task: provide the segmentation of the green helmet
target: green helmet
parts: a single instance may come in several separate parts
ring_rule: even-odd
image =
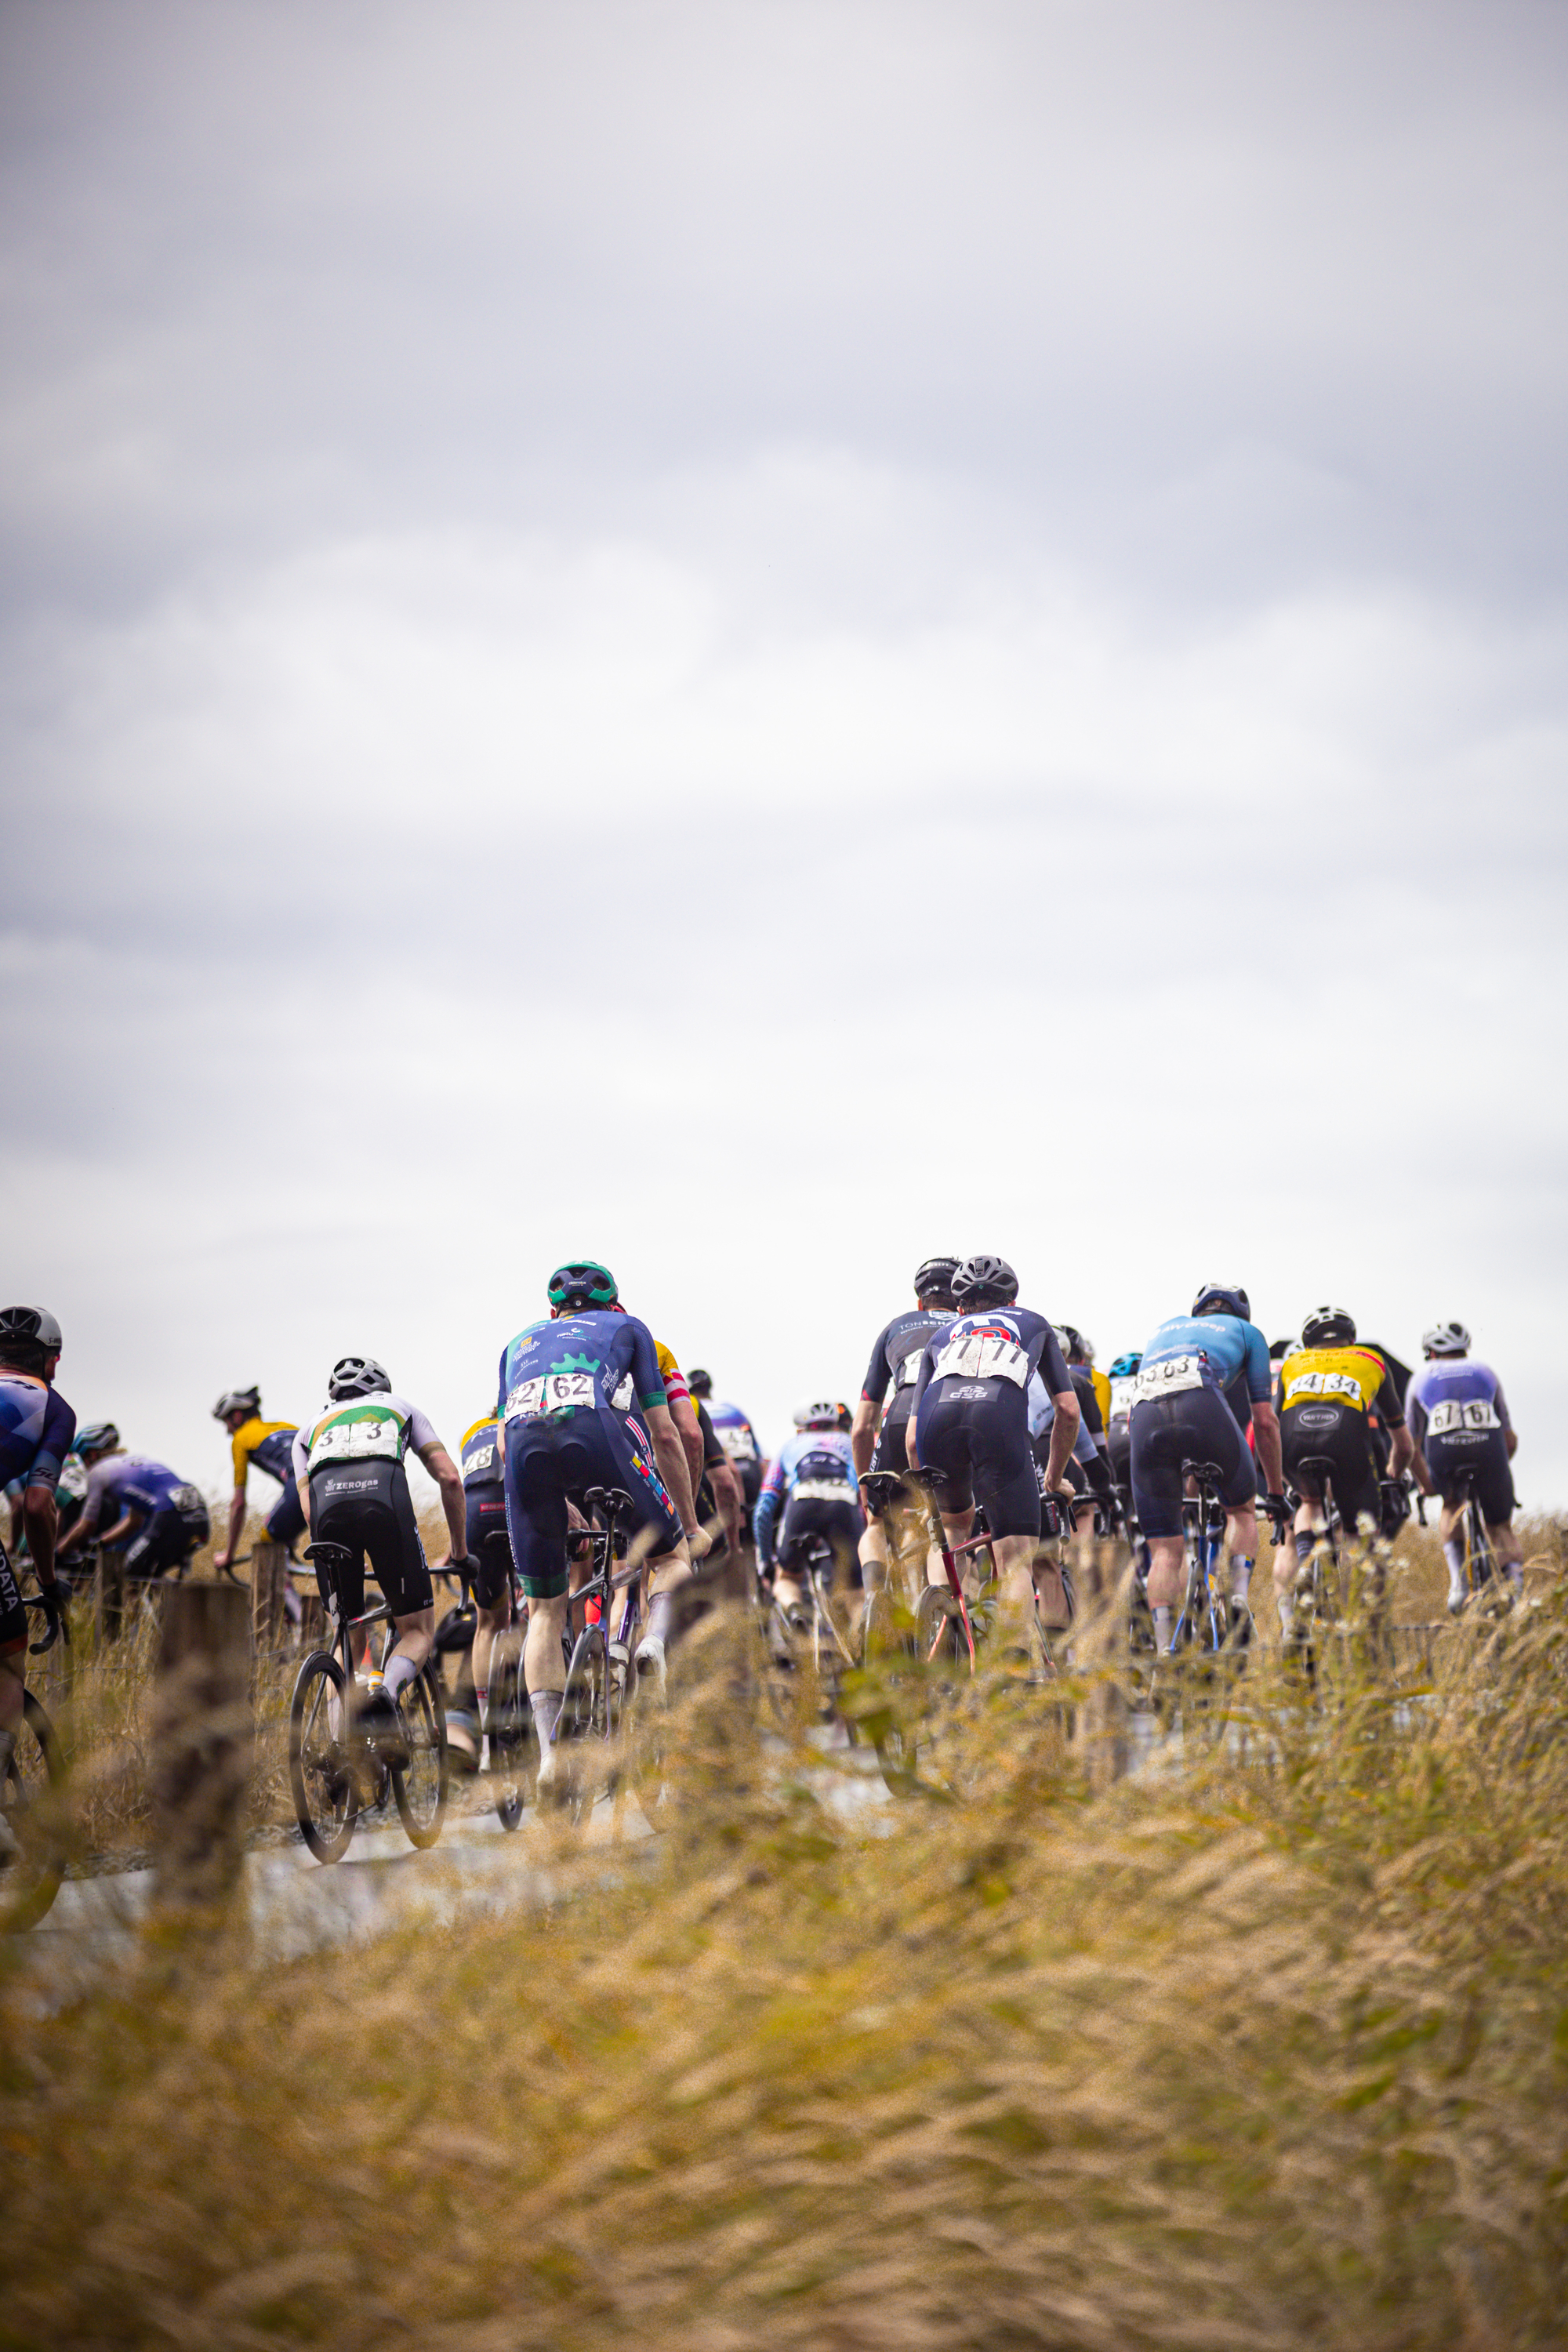
[[[581,1311],[591,1307],[605,1307],[616,1305],[619,1296],[615,1277],[605,1266],[595,1261],[572,1261],[558,1267],[548,1279],[548,1298],[552,1307]]]

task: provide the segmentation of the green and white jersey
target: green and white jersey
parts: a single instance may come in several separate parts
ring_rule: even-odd
[[[295,1434],[291,1454],[296,1478],[345,1464],[378,1461],[401,1465],[411,1444],[416,1452],[440,1442],[426,1415],[406,1400],[389,1391],[379,1391],[328,1406],[320,1417]]]

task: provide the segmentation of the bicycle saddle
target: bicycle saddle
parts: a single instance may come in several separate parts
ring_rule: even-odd
[[[332,1541],[323,1540],[312,1542],[305,1547],[303,1558],[312,1560],[320,1559],[329,1563],[352,1562],[354,1555],[351,1547]]]
[[[1192,1477],[1223,1490],[1226,1483],[1225,1473],[1212,1462],[1198,1460],[1184,1460],[1182,1465],[1183,1475]]]
[[[906,1473],[865,1473],[858,1481],[859,1491],[870,1509],[877,1513],[897,1501],[900,1489],[906,1485]]]
[[[1302,1456],[1298,1465],[1298,1471],[1311,1475],[1321,1484],[1325,1476],[1331,1480],[1340,1475],[1338,1466],[1331,1457],[1314,1456]]]
[[[602,1509],[609,1518],[633,1514],[636,1507],[631,1496],[623,1489],[595,1486],[587,1490],[582,1498],[584,1510]]]

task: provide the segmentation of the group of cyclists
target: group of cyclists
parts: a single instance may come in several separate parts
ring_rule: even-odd
[[[264,1419],[258,1389],[226,1391],[213,1410],[231,1437],[234,1484],[218,1572],[237,1567],[254,1468],[280,1486],[264,1533],[292,1554],[300,1538],[342,1547],[351,1565],[338,1600],[349,1617],[362,1613],[367,1566],[391,1612],[395,1636],[363,1705],[365,1726],[395,1753],[403,1737],[398,1695],[423,1669],[436,1638],[434,1573],[459,1578],[472,1601],[471,1677],[482,1738],[495,1643],[518,1620],[545,1792],[556,1769],[572,1590],[585,1554],[589,1493],[619,1493],[649,1604],[636,1659],[638,1679],[661,1689],[669,1645],[706,1588],[764,1595],[783,1664],[805,1622],[806,1564],[829,1559],[844,1586],[879,1591],[910,1521],[938,1529],[950,1554],[985,1536],[1004,1642],[1065,1632],[1073,1604],[1050,1534],[1061,1503],[1081,1499],[1140,1549],[1157,1649],[1169,1646],[1182,1591],[1184,1505],[1198,1462],[1216,1480],[1226,1510],[1231,1622],[1249,1626],[1259,1505],[1274,1524],[1276,1604],[1289,1636],[1299,1578],[1333,1509],[1347,1534],[1390,1534],[1389,1506],[1408,1478],[1439,1498],[1452,1611],[1467,1601],[1458,1517],[1467,1497],[1479,1497],[1499,1564],[1516,1582],[1521,1571],[1511,1467],[1517,1443],[1500,1382],[1457,1321],[1429,1328],[1417,1370],[1361,1336],[1347,1310],[1324,1306],[1271,1348],[1240,1285],[1212,1283],[1103,1373],[1081,1331],[1020,1303],[1014,1268],[984,1253],[928,1258],[914,1272],[913,1299],[879,1331],[855,1406],[833,1395],[804,1404],[770,1463],[748,1416],[653,1337],[600,1262],[572,1260],[549,1276],[542,1313],[500,1350],[493,1401],[450,1453],[425,1413],[370,1356],[345,1354],[331,1370],[323,1410],[304,1425]],[[12,1503],[11,1545],[0,1548],[0,1786],[21,1714],[27,1626],[14,1561],[24,1551],[51,1613],[60,1606],[59,1571],[95,1546],[118,1548],[127,1575],[180,1573],[210,1530],[200,1491],[163,1465],[127,1452],[112,1423],[81,1429],[54,1385],[62,1333],[47,1309],[0,1309],[0,1471]],[[448,1539],[444,1558],[426,1559],[405,1465],[412,1451],[437,1482]],[[930,1581],[942,1572],[935,1541],[925,1555]]]

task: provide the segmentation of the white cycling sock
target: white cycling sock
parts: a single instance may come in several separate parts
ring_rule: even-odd
[[[1276,1597],[1282,1635],[1288,1640],[1293,1636],[1295,1629],[1294,1603],[1292,1596],[1286,1592],[1279,1592]]]
[[[489,1702],[489,1688],[475,1684],[476,1710],[481,1733],[479,1759],[479,1769],[484,1769],[489,1760],[489,1740],[488,1727]]]
[[[388,1663],[384,1672],[384,1687],[388,1697],[395,1700],[402,1688],[417,1677],[420,1668],[405,1654],[399,1651],[395,1654]]]
[[[564,1695],[563,1691],[542,1691],[530,1692],[530,1704],[533,1717],[541,1750],[551,1745],[562,1709]]]
[[[1231,1595],[1232,1601],[1238,1601],[1245,1605],[1248,1597],[1250,1579],[1254,1565],[1252,1558],[1233,1554],[1230,1562]]]
[[[1449,1599],[1454,1601],[1463,1597],[1465,1588],[1464,1567],[1464,1549],[1461,1540],[1457,1537],[1447,1539],[1442,1547],[1449,1576]]]
[[[1168,1652],[1173,1636],[1174,1622],[1174,1611],[1172,1605],[1155,1605],[1152,1611],[1156,1645],[1161,1652]]]

